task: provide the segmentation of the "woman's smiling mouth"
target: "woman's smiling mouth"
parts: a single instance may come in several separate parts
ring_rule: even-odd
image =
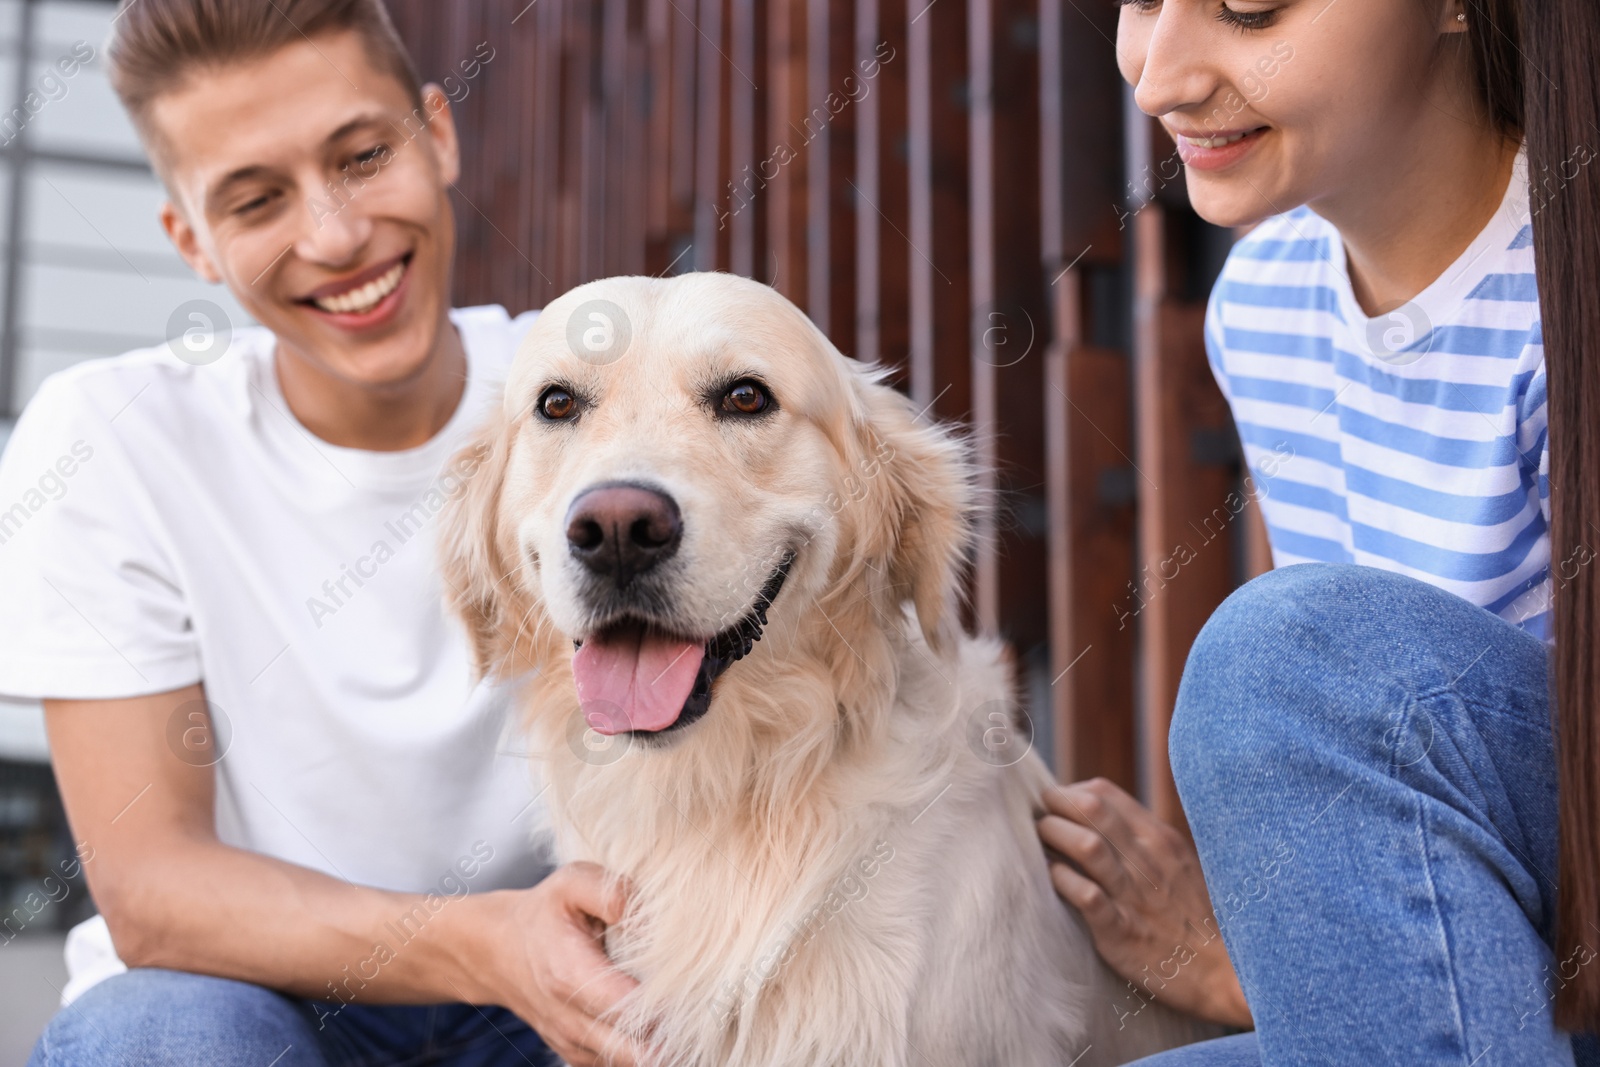
[[[1184,164],[1199,170],[1217,170],[1231,165],[1250,152],[1270,127],[1262,126],[1249,129],[1226,131],[1208,131],[1204,133],[1185,133],[1168,126],[1168,131],[1173,136],[1180,158]]]

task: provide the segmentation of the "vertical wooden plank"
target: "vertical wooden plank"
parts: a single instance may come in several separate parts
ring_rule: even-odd
[[[854,130],[856,118],[849,87],[860,87],[852,75],[854,20],[849,0],[808,0],[807,84],[800,150],[808,155],[807,216],[808,312],[817,326],[847,352],[853,348],[855,299],[854,220]]]
[[[1002,517],[990,510],[981,521],[975,571],[975,612],[981,629],[1006,636],[1027,663],[1042,652],[1048,638],[1048,591],[1039,579],[1047,570],[1044,482],[1044,338],[1040,335],[1047,325],[1039,228],[1040,180],[1038,136],[1037,24],[1032,0],[969,0],[969,38],[971,103],[972,409],[980,460],[980,491],[996,495],[1008,505]]]
[[[999,501],[999,401],[997,385],[997,363],[1010,360],[1005,346],[1015,325],[996,301],[998,248],[996,231],[997,198],[995,149],[997,120],[995,99],[994,8],[1005,0],[968,0],[970,182],[971,298],[973,316],[968,328],[971,341],[971,408],[980,497]],[[973,605],[978,627],[988,632],[999,632],[1001,621],[999,517],[997,509],[989,508],[979,512],[973,577]]]
[[[647,77],[648,135],[648,170],[644,178],[646,185],[646,227],[653,242],[659,242],[669,227],[668,215],[671,198],[670,163],[672,142],[673,68],[670,0],[646,0],[645,20]],[[664,260],[658,267],[653,259],[648,268],[653,274],[665,266]],[[653,243],[651,256],[658,255],[661,249]]]
[[[645,0],[625,0],[623,59],[625,71],[622,81],[624,123],[622,136],[626,157],[622,187],[624,223],[620,237],[622,258],[609,269],[616,273],[634,275],[646,272],[651,234],[649,223],[648,197],[653,169],[649,96],[652,86],[652,73],[649,65],[652,54],[646,26]]]
[[[806,0],[771,0],[769,5],[768,100],[768,125],[774,150],[773,176],[765,188],[769,198],[767,210],[768,247],[772,257],[772,274],[766,280],[800,307],[806,307],[808,278],[806,233],[807,213],[806,194],[810,158],[804,147],[801,123],[805,114],[807,25]]]
[[[693,21],[677,0],[666,0],[671,12],[670,21],[673,57],[672,93],[671,160],[671,200],[688,213],[692,223],[692,211],[695,192],[695,170],[698,157],[696,136],[698,121],[697,98],[699,79],[700,40]]]
[[[559,102],[562,70],[562,44],[558,26],[559,4],[546,2],[525,13],[517,25],[531,24],[533,46],[531,120],[527,135],[531,148],[530,256],[540,269],[532,306],[541,306],[562,292],[558,253],[558,234],[561,181],[560,157],[562,144]],[[508,55],[495,58],[514,61],[517,52],[511,51]]]
[[[1056,773],[1065,781],[1104,776],[1136,794],[1138,790],[1134,694],[1136,622],[1118,610],[1133,572],[1137,478],[1129,458],[1133,452],[1130,366],[1126,353],[1094,340],[1095,331],[1111,335],[1113,323],[1095,321],[1089,293],[1093,284],[1106,288],[1121,264],[1124,246],[1114,220],[1120,212],[1122,163],[1120,83],[1106,38],[1114,35],[1116,14],[1111,8],[1085,10],[1064,0],[1040,0],[1040,100],[1041,245],[1051,309],[1045,402],[1049,549],[1050,688]]]
[[[439,11],[435,37],[438,61],[434,77],[445,85],[447,94],[454,90],[458,100],[452,107],[460,134],[485,143],[494,143],[496,150],[488,152],[469,189],[457,184],[457,198],[463,202],[463,213],[487,240],[492,233],[491,220],[503,216],[502,192],[509,168],[503,145],[497,141],[495,116],[478,108],[471,96],[460,99],[461,78],[458,64],[466,51],[462,46],[478,11],[472,5],[460,5]],[[497,286],[484,276],[483,262],[472,263],[478,289],[489,289]],[[508,246],[498,252],[499,258],[512,249]]]
[[[694,261],[697,270],[723,270],[728,266],[729,246],[727,229],[719,228],[716,206],[727,181],[729,157],[728,113],[732,78],[743,76],[734,73],[727,59],[727,0],[700,0],[695,24],[700,36],[697,106]]]
[[[510,22],[516,13],[502,11],[490,24],[490,30],[481,43],[493,49],[493,57],[482,72],[480,90],[485,105],[503,115],[501,128],[508,130],[504,151],[514,169],[514,196],[518,207],[509,235],[524,250],[530,263],[517,262],[517,300],[507,307],[514,313],[540,306],[550,298],[545,295],[546,282],[537,263],[543,248],[539,233],[539,176],[536,171],[538,146],[533,130],[537,107],[535,85],[541,73],[537,68],[536,19],[529,17]],[[495,69],[495,61],[520,57],[522,61],[503,64],[503,69]]]
[[[855,47],[856,71],[866,87],[858,106],[856,137],[856,184],[859,190],[856,212],[857,289],[855,354],[858,358],[904,369],[909,350],[909,246],[904,238],[909,229],[906,104],[906,15],[902,5],[891,0],[861,0],[856,7]]]
[[[882,135],[881,94],[869,94],[860,102],[856,128],[856,173],[853,179],[858,199],[857,232],[855,236],[857,289],[856,317],[853,353],[865,363],[878,360],[880,307],[882,287],[881,269],[882,237],[876,205],[881,198],[881,164],[878,153]],[[861,0],[856,5],[852,53],[858,63],[870,57],[877,38],[880,0]]]
[[[504,248],[499,257],[504,268],[483,279],[483,289],[491,294],[491,301],[519,309],[526,299],[532,274],[529,251],[519,232],[525,206],[518,195],[520,182],[517,160],[520,145],[513,132],[521,101],[514,96],[501,107],[492,106],[494,98],[483,90],[499,88],[493,63],[475,66],[478,46],[493,36],[505,42],[509,14],[479,5],[459,5],[454,8],[447,71],[462,96],[456,110],[464,112],[479,130],[493,168],[486,194],[469,211]],[[527,77],[527,72],[507,70],[517,80]],[[478,264],[481,272],[489,265]]]
[[[1124,599],[1133,557],[1135,514],[1122,474],[1131,445],[1128,363],[1123,352],[1089,345],[1082,334],[1084,274],[1073,267],[1056,283],[1057,317],[1063,329],[1048,351],[1045,402],[1049,435],[1046,459],[1049,488],[1051,666],[1055,769],[1063,782],[1103,776],[1134,792],[1138,791],[1134,705],[1134,622],[1117,605]]]
[[[730,178],[724,190],[719,191],[715,207],[719,228],[728,230],[730,249],[729,266],[733,272],[751,277],[760,276],[765,249],[765,218],[766,198],[762,195],[763,173],[768,167],[762,137],[764,130],[764,100],[761,88],[764,82],[766,53],[764,41],[766,7],[755,0],[733,0],[731,31],[732,46],[731,59],[735,74],[730,80]]]
[[[1143,681],[1140,718],[1143,727],[1142,778],[1147,801],[1161,817],[1182,826],[1182,813],[1167,761],[1167,736],[1177,688],[1190,645],[1211,612],[1234,587],[1231,540],[1237,529],[1223,528],[1219,539],[1210,536],[1206,520],[1234,488],[1235,472],[1196,454],[1196,443],[1232,433],[1230,416],[1212,378],[1203,345],[1204,299],[1185,299],[1178,285],[1187,266],[1180,209],[1152,200],[1132,220],[1135,262],[1134,331],[1137,460],[1141,479],[1151,483],[1140,505],[1138,570],[1124,605],[1141,623]]]
[[[966,419],[971,407],[969,245],[967,219],[969,211],[966,0],[906,0],[909,154],[910,394],[937,417]]]
[[[656,216],[652,219],[648,269],[654,275],[693,269],[692,251],[694,228],[697,63],[700,40],[692,22],[676,0],[648,0],[650,24],[658,58],[652,81],[651,104],[654,113],[655,141],[649,180],[656,189]]]
[[[604,0],[599,6],[601,71],[595,82],[599,91],[598,106],[601,141],[596,150],[602,169],[599,182],[588,191],[599,228],[599,260],[591,270],[596,276],[623,273],[628,244],[639,232],[632,208],[639,202],[636,192],[639,171],[632,152],[636,145],[629,130],[627,10],[628,0]]]
[[[574,4],[575,58],[582,71],[573,101],[580,117],[581,172],[575,195],[579,213],[579,244],[578,277],[584,280],[604,275],[606,218],[605,177],[608,144],[603,85],[605,74],[604,35],[604,4],[592,3]]]
[[[582,277],[581,248],[583,206],[581,199],[584,178],[583,157],[584,149],[582,111],[586,93],[588,62],[582,50],[581,13],[572,10],[580,5],[565,2],[550,5],[553,26],[561,42],[561,76],[555,115],[560,124],[561,149],[557,158],[561,184],[554,202],[556,228],[553,257],[559,272],[556,287],[560,292],[570,288]]]
[[[808,302],[804,306],[813,321],[824,334],[831,334],[829,269],[831,265],[828,188],[831,179],[829,117],[824,103],[831,75],[830,67],[829,0],[806,0],[807,33],[805,55],[806,80],[798,150],[808,157],[807,181],[805,197]]]
[[[821,332],[834,336],[832,289],[828,272],[834,265],[834,230],[828,208],[834,180],[834,147],[826,101],[834,73],[830,64],[830,0],[806,0],[805,95],[798,148],[807,158],[805,200],[806,268],[806,312]]]

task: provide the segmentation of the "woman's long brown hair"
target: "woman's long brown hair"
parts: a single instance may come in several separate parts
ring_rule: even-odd
[[[1467,0],[1468,32],[1481,88],[1492,119],[1504,132],[1521,133],[1527,144],[1534,251],[1546,366],[1555,641],[1553,668],[1559,798],[1559,861],[1556,927],[1556,1023],[1567,1030],[1600,1029],[1600,837],[1600,732],[1595,721],[1600,688],[1596,617],[1600,604],[1600,349],[1600,78],[1595,66],[1600,53],[1600,0]]]

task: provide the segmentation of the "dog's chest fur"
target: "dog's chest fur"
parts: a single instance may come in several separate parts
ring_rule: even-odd
[[[640,782],[597,774],[551,783],[560,860],[589,860],[625,875],[635,889],[627,920],[608,931],[608,951],[642,983],[620,1017],[624,1029],[651,1033],[672,1067],[914,1067],[1054,1067],[1118,1062],[1178,1043],[1184,1025],[1152,1008],[1119,1033],[1116,1007],[1129,993],[1098,960],[1083,924],[1054,896],[1032,823],[1049,773],[1035,753],[1003,768],[979,758],[969,742],[974,711],[1006,697],[1010,683],[994,643],[964,639],[952,654],[938,659],[912,635],[896,646],[896,704],[887,736],[829,762],[779,810],[757,810],[748,794],[705,805],[669,781]],[[607,790],[627,797],[620,807],[600,800]],[[726,705],[709,714],[739,714]]]

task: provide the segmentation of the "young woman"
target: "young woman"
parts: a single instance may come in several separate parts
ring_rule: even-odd
[[[1600,552],[1599,368],[1600,184],[1592,164],[1600,154],[1600,7],[1591,0],[1125,0],[1116,48],[1138,105],[1174,135],[1195,210],[1219,226],[1258,224],[1235,248],[1210,300],[1205,340],[1258,481],[1278,569],[1237,592],[1210,621],[1191,652],[1170,737],[1172,762],[1227,953],[1211,944],[1191,851],[1125,795],[1097,783],[1059,790],[1040,832],[1075,864],[1052,867],[1061,895],[1084,911],[1108,960],[1150,995],[1255,1031],[1163,1055],[1147,1064],[1395,1063],[1409,1066],[1597,1063],[1590,1039],[1568,1036],[1600,1025],[1600,736],[1595,729],[1596,552]]]

